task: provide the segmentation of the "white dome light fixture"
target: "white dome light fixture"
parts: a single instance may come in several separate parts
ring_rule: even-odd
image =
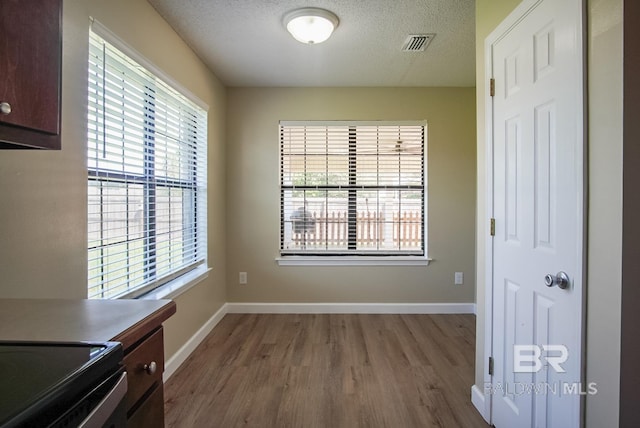
[[[334,30],[339,25],[339,19],[335,14],[327,10],[318,8],[302,8],[291,11],[284,16],[283,21],[286,28],[296,40],[306,44],[315,44],[323,42],[329,38]]]

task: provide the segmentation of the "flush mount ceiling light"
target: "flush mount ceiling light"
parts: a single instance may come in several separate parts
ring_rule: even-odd
[[[308,44],[315,44],[323,42],[328,39],[334,30],[338,25],[339,21],[338,17],[330,11],[318,8],[303,8],[291,11],[284,16],[283,22],[286,28],[297,41]]]

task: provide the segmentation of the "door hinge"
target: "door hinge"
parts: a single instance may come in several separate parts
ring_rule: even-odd
[[[491,236],[495,236],[495,220],[496,219],[492,218],[490,220],[490,234]]]
[[[496,79],[492,78],[490,80],[490,96],[493,97],[495,96],[495,80]]]
[[[494,373],[494,361],[493,357],[489,357],[488,367],[489,369],[489,375],[491,375],[491,377]]]

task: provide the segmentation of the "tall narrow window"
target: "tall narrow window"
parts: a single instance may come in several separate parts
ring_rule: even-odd
[[[281,255],[379,255],[383,256],[404,255],[425,256],[425,125],[412,123],[330,122],[280,122]]]
[[[174,89],[150,71],[92,31],[90,35],[88,121],[88,298],[136,297],[207,263],[206,206],[207,115],[205,110]]]

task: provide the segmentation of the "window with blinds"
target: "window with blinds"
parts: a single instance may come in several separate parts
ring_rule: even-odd
[[[390,256],[425,255],[425,125],[413,123],[343,122],[280,122],[280,247],[281,255],[371,255]]]
[[[184,274],[207,261],[206,202],[207,116],[205,110],[174,89],[147,69],[92,31],[90,36],[88,101],[88,298],[137,297]]]

